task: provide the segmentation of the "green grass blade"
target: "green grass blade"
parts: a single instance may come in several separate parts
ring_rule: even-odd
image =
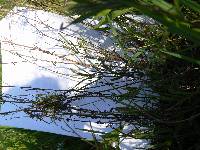
[[[161,50],[161,52],[174,57],[177,58],[190,62],[196,64],[200,65],[200,60],[195,59],[190,57],[185,56],[177,53],[166,51]]]
[[[195,11],[200,12],[200,4],[194,1],[190,0],[181,0],[180,2],[184,5],[188,7],[189,7]]]

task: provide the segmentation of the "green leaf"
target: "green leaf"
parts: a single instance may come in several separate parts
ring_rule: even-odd
[[[116,19],[115,18],[124,14],[128,12],[131,12],[129,11],[133,8],[125,8],[127,9],[116,10],[111,12],[112,19]]]
[[[162,52],[166,54],[180,59],[185,60],[192,63],[200,65],[200,60],[199,60],[189,57],[176,53],[167,51],[159,50]]]
[[[162,0],[151,0],[152,3],[160,8],[165,11],[168,12],[170,11],[172,13],[173,12],[174,14],[174,6],[173,5]]]
[[[96,14],[95,18],[97,19],[99,17],[105,16],[111,12],[111,9],[105,9],[101,11]]]
[[[190,0],[180,0],[181,3],[187,7],[189,7],[195,11],[200,12],[200,6],[197,2]]]
[[[112,131],[103,135],[102,134],[102,138],[106,141],[110,141],[108,142],[111,143],[115,142],[119,143],[120,135],[120,134],[122,131],[122,129],[121,128],[117,128]]]
[[[99,28],[103,25],[108,24],[108,20],[107,16],[106,16],[102,18],[98,24],[93,27],[94,29],[98,29]]]
[[[142,49],[138,50],[131,58],[131,61],[136,61],[140,55],[141,56],[143,53],[144,55],[144,49]]]

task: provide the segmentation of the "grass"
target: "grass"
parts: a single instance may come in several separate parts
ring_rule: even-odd
[[[64,149],[71,150],[75,149],[78,150],[91,149],[92,145],[89,144],[79,138],[62,135],[55,134],[51,133],[37,131],[33,130],[29,130],[20,128],[16,128],[5,126],[0,126],[0,149],[3,150],[8,150],[6,149],[13,150],[39,150],[44,149],[53,150],[57,149],[64,150]]]

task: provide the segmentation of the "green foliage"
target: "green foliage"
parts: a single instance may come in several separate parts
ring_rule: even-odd
[[[115,144],[116,149],[120,149],[119,144],[120,146],[120,138],[122,138],[123,137],[122,132],[122,128],[118,127],[120,128],[117,128],[110,132],[105,134],[102,136],[103,140],[103,143],[101,143],[105,146],[104,147],[107,145],[111,145]]]
[[[61,135],[51,133],[35,131],[22,129],[18,128],[4,127],[0,127],[0,149],[3,150],[51,150],[55,150],[59,149],[60,150],[75,150],[73,149],[82,150],[89,149],[93,147],[91,143],[91,145],[85,142],[78,138]]]
[[[95,16],[94,19],[98,19],[99,21],[98,25],[95,26],[95,29],[102,30],[107,30],[111,29],[114,36],[119,35],[113,27],[113,22],[116,22],[116,18],[121,16],[124,14],[143,14],[148,16],[154,19],[166,27],[165,32],[167,28],[167,30],[172,33],[177,34],[186,38],[189,39],[196,44],[196,47],[199,46],[200,36],[200,30],[199,26],[194,25],[199,22],[198,18],[199,18],[199,11],[200,5],[193,1],[188,1],[182,0],[173,4],[162,0],[156,0],[144,1],[140,0],[136,1],[135,0],[131,1],[120,1],[122,0],[114,1],[111,0],[107,1],[102,0],[94,1],[85,1],[73,0],[77,3],[72,3],[68,10],[71,12],[81,14],[81,16],[72,23],[74,23],[82,21],[89,17]],[[187,17],[189,13],[193,16],[198,16],[194,19]],[[193,58],[189,58],[191,63],[195,63],[199,60],[195,61]],[[101,26],[106,24],[110,27],[102,28]],[[90,10],[84,10],[85,7],[90,7]],[[170,54],[170,52],[164,54]],[[175,56],[174,54],[170,56]],[[187,9],[187,12],[184,10]],[[187,60],[189,59],[184,59]]]
[[[91,16],[110,16],[113,21],[116,17],[126,13],[132,9],[134,14],[134,10],[135,10],[139,11],[141,15],[142,14],[146,15],[158,21],[167,27],[170,32],[176,33],[182,35],[183,35],[189,39],[193,40],[194,42],[199,43],[199,36],[200,30],[197,28],[193,28],[190,20],[186,20],[182,14],[180,8],[186,6],[184,5],[188,6],[195,11],[198,11],[200,6],[198,3],[194,2],[186,1],[182,0],[181,3],[176,3],[176,5],[174,5],[165,1],[161,0],[153,0],[147,1],[137,0],[139,1],[133,0],[123,0],[125,1],[119,0],[115,1],[111,0],[106,1],[102,0],[92,1],[86,1],[72,0],[76,2],[74,6],[72,3],[72,5],[69,10],[70,10],[74,13],[79,9],[78,13],[83,15],[81,17],[74,21],[75,22],[79,22]],[[92,8],[88,10],[84,10],[85,7]],[[102,17],[101,21],[106,19]],[[183,2],[184,6],[180,4],[182,4]]]
[[[121,113],[121,119],[131,124],[137,125],[140,127],[146,127],[146,130],[134,129],[128,134],[136,138],[142,138],[151,140],[151,149],[192,149],[200,149],[199,141],[200,137],[199,128],[200,124],[199,117],[200,76],[199,59],[200,55],[199,51],[200,31],[199,25],[200,9],[200,5],[197,1],[189,0],[175,0],[177,1],[163,0],[71,0],[67,1],[67,7],[63,1],[41,1],[29,1],[30,4],[43,9],[69,15],[81,15],[73,23],[81,22],[88,18],[91,18],[99,21],[98,25],[92,26],[95,30],[100,30],[107,34],[111,33],[118,45],[122,50],[121,54],[113,52],[106,52],[106,50],[98,51],[103,56],[98,58],[102,63],[98,64],[99,68],[91,63],[94,68],[99,71],[95,74],[101,74],[104,71],[109,73],[118,79],[125,77],[132,77],[132,80],[140,80],[142,84],[138,87],[134,88],[129,86],[122,88],[128,92],[120,95],[111,94],[111,97],[117,102],[123,103],[123,100],[137,101],[145,103],[139,106],[135,101],[134,105],[125,105],[128,107],[120,107],[115,110]],[[58,101],[59,96],[51,95],[37,100],[38,107],[42,106],[44,111],[60,110],[60,104]],[[119,142],[119,132],[115,130],[104,135],[104,139],[105,149],[114,142]],[[120,61],[126,66],[115,70],[103,62]],[[134,19],[134,15],[139,15],[148,16],[147,19],[154,18],[153,23],[140,21]],[[97,77],[97,75],[78,72],[85,79]],[[88,49],[92,47],[85,47],[82,43],[82,48]],[[73,49],[75,54],[80,52]],[[134,74],[129,70],[135,70]]]
[[[4,17],[6,14],[7,16],[7,13],[11,10],[13,10],[11,9],[15,6],[22,6],[26,3],[25,2],[24,0],[11,0],[13,1],[9,0],[1,0],[0,3],[0,19]]]
[[[141,109],[134,107],[130,107],[133,111],[129,111],[129,108],[119,108],[120,112],[134,113],[144,117],[142,120],[144,121],[146,114],[148,119],[152,120],[154,125],[149,127],[148,136],[152,143],[151,149],[199,149],[199,109],[199,75],[199,52],[200,30],[199,26],[200,8],[200,4],[195,1],[183,0],[175,1],[153,0],[146,1],[144,0],[120,0],[114,1],[110,0],[106,1],[102,0],[93,1],[93,0],[84,1],[74,0],[69,9],[70,11],[81,15],[74,23],[82,21],[89,17],[99,20],[99,24],[94,27],[99,30],[111,32],[120,47],[124,49],[122,57],[128,62],[127,66],[143,70],[149,78],[149,80],[142,79],[146,83],[146,87],[150,87],[154,92],[158,94],[157,97],[149,94],[145,94],[144,98],[146,102],[152,101],[156,102],[154,109],[147,105]],[[133,15],[140,15],[143,14],[154,19],[154,23],[139,22],[128,16]],[[129,93],[118,96],[120,99],[130,99]],[[139,125],[143,126],[147,123],[143,122]],[[90,10],[85,10],[86,7],[90,7]],[[116,15],[113,18],[113,14],[117,11]]]

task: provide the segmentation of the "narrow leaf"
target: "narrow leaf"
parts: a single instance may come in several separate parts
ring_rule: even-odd
[[[194,59],[190,57],[185,56],[177,53],[166,51],[161,50],[161,52],[162,52],[166,54],[180,59],[185,60],[192,63],[200,65],[200,60]]]

